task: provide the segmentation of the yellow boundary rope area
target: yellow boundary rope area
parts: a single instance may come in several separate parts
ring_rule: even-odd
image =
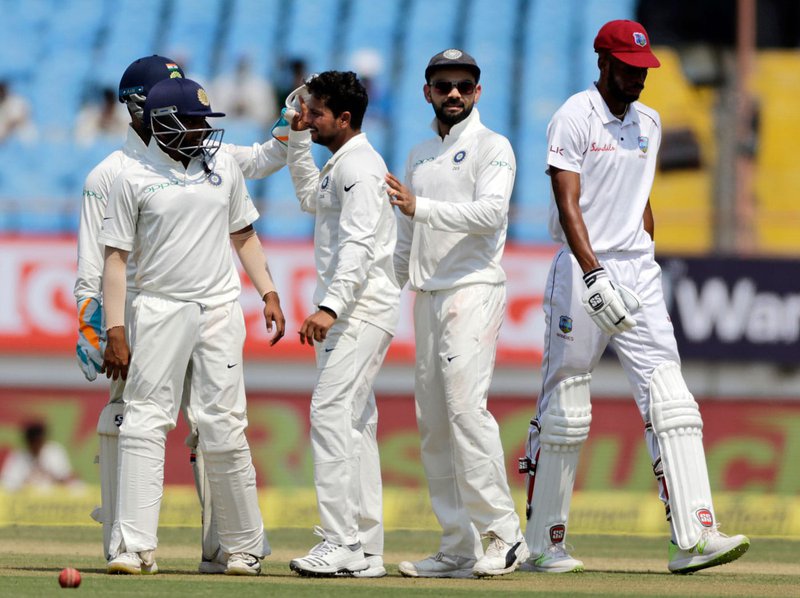
[[[572,499],[570,533],[625,533],[667,535],[668,531],[661,502],[654,494],[615,492],[578,492]],[[98,525],[88,516],[99,502],[99,487],[87,486],[79,489],[55,489],[49,492],[31,490],[13,494],[0,491],[0,525]],[[723,531],[761,536],[800,537],[800,496],[717,493],[714,498],[717,518],[723,525]],[[318,522],[314,488],[296,488],[264,489],[260,490],[260,504],[266,528],[295,527],[311,527]],[[386,529],[410,529],[433,530],[439,529],[424,489],[384,488],[384,515]],[[159,520],[162,526],[200,526],[200,513],[197,495],[191,486],[167,486]]]

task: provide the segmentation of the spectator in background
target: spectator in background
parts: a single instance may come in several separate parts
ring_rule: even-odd
[[[30,138],[34,131],[30,115],[30,106],[28,102],[25,98],[10,91],[9,84],[7,80],[0,80],[0,143],[11,137],[16,136],[23,138]]]
[[[67,453],[63,446],[47,439],[47,428],[42,422],[32,422],[24,425],[23,432],[24,448],[12,451],[7,457],[0,472],[0,486],[7,491],[17,491],[25,487],[48,488],[55,485],[76,482]]]
[[[243,56],[238,59],[236,69],[233,73],[227,72],[216,78],[212,84],[211,93],[221,110],[227,114],[228,118],[247,120],[263,127],[270,125],[277,115],[275,91],[271,83],[254,72],[249,57]]]
[[[116,91],[110,88],[106,88],[102,90],[99,103],[91,103],[84,105],[77,116],[74,133],[74,137],[79,143],[88,144],[100,137],[124,139],[127,134],[129,119],[125,110],[119,105]]]

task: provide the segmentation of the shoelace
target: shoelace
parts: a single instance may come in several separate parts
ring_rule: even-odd
[[[319,526],[315,526],[313,532],[316,535],[324,539],[310,550],[310,554],[319,557],[323,557],[337,549],[339,545],[330,542],[327,538],[323,529]]]
[[[486,556],[490,557],[503,556],[507,550],[509,545],[507,544],[501,539],[495,536],[494,535],[492,539],[487,547]]]

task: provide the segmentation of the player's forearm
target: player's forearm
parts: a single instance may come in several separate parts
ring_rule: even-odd
[[[413,220],[427,225],[434,229],[447,232],[490,235],[505,226],[508,207],[508,197],[492,195],[482,197],[474,201],[459,203],[440,201],[418,196]]]
[[[289,135],[289,140],[287,156],[287,165],[290,172],[297,197],[303,210],[310,213],[316,213],[316,200],[319,189],[319,171],[315,164],[310,150],[311,142],[310,134],[306,131],[296,131],[292,130]]]
[[[287,155],[287,147],[274,139],[270,139],[264,143],[247,146],[240,146],[229,144],[223,144],[223,148],[235,159],[247,179],[261,179],[276,172],[286,165]]]
[[[249,231],[234,233],[231,237],[236,252],[248,276],[262,299],[267,293],[276,291],[262,246],[257,235],[251,227]]]
[[[106,247],[103,277],[103,303],[106,321],[105,326],[109,329],[119,326],[124,326],[125,305],[126,297],[126,267],[128,252],[114,247]]]

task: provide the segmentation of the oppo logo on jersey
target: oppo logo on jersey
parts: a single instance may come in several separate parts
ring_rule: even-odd
[[[434,161],[435,157],[428,157],[419,160],[415,162],[413,166],[414,168],[425,163]]]

